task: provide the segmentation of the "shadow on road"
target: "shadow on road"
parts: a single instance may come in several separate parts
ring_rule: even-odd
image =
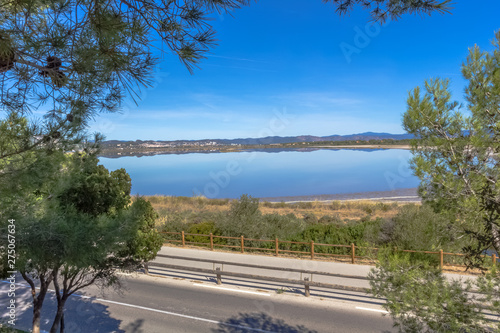
[[[73,333],[107,333],[111,332],[122,333],[146,333],[141,329],[144,320],[140,319],[128,323],[120,330],[120,325],[121,321],[111,317],[108,306],[98,303],[92,299],[73,296],[68,299],[65,309],[65,331]],[[32,315],[32,301],[30,289],[23,286],[17,285],[15,290],[16,312],[16,323],[14,327],[19,329],[26,330],[31,329]],[[48,332],[52,324],[57,306],[57,300],[52,292],[47,294],[43,306],[41,316],[41,330]],[[0,283],[0,304],[7,304],[11,300],[8,296],[8,284]]]
[[[274,318],[264,313],[239,313],[239,315],[230,318],[219,324],[217,329],[212,329],[212,333],[244,333],[259,332],[292,333],[317,333],[317,331],[310,330],[301,325],[293,326],[286,324],[283,320]]]

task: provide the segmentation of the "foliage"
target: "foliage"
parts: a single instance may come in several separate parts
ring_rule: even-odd
[[[259,207],[277,209],[274,203],[263,203],[257,207],[257,199],[245,195],[238,200],[232,201],[229,210],[223,209],[209,212],[206,208],[210,206],[208,198],[199,211],[195,211],[194,202],[199,198],[183,198],[167,197],[170,206],[164,205],[166,198],[152,197],[151,201],[155,203],[163,217],[159,219],[159,228],[163,231],[178,232],[183,231],[196,234],[210,234],[237,237],[243,235],[248,238],[272,240],[276,237],[282,240],[323,243],[348,245],[354,243],[359,246],[399,248],[407,250],[434,251],[441,249],[450,252],[460,252],[464,244],[462,235],[452,227],[453,220],[434,212],[431,206],[410,204],[398,206],[394,206],[384,203],[352,202],[335,202],[335,209],[359,209],[372,208],[374,212],[397,208],[397,215],[391,218],[374,218],[365,215],[362,219],[340,220],[337,212],[332,215],[324,215],[319,219],[312,213],[299,214],[303,206],[295,204],[285,204],[287,209],[279,213],[263,214]],[[424,259],[434,264],[438,264],[438,257],[432,254],[427,255],[412,255]],[[204,243],[209,243],[208,237],[196,236],[186,236],[186,240]],[[270,243],[257,243],[247,242],[248,246],[273,247]],[[294,245],[295,250],[305,250],[308,246]],[[165,239],[178,239],[178,236],[164,234]],[[345,255],[345,250],[338,249],[329,251]],[[227,241],[215,238],[216,243],[227,244]],[[181,207],[177,206],[178,200],[189,205]],[[319,246],[315,249],[319,252],[327,250]],[[287,213],[291,206],[297,213]],[[331,204],[323,205],[327,213]],[[359,255],[369,254],[360,249]],[[172,207],[169,211],[162,207]],[[314,209],[320,206],[310,206]]]
[[[380,219],[372,220],[365,218],[359,221],[351,221],[347,223],[343,223],[317,224],[309,225],[302,231],[297,232],[285,239],[297,242],[304,242],[313,241],[317,243],[337,245],[349,245],[353,243],[358,246],[368,245],[365,239],[365,230],[372,225],[378,225],[383,221]],[[322,247],[318,246],[314,250],[319,253],[326,253],[345,254],[347,253],[345,248]],[[303,245],[297,244],[290,247],[292,250],[306,251],[309,245]]]
[[[485,303],[490,305],[489,310],[491,313],[500,314],[500,275],[497,266],[493,266],[490,271],[485,274],[477,278],[476,284],[478,292],[482,293],[481,302]],[[497,332],[500,332],[500,322],[497,322],[497,326],[496,328]]]
[[[187,233],[204,235],[208,235],[211,233],[215,235],[219,235],[215,227],[215,222],[201,222],[203,223],[191,224],[188,228]],[[207,236],[197,236],[187,235],[185,237],[186,241],[190,242],[203,243],[207,243],[211,242]],[[221,243],[221,239],[215,238],[213,243]]]
[[[130,205],[130,178],[122,169],[111,173],[103,167],[98,165],[98,160],[93,154],[67,154],[62,165],[56,161],[60,168],[56,178],[43,184],[42,191],[35,199],[37,209],[17,221],[16,248],[16,268],[32,288],[34,305],[33,330],[38,330],[43,300],[50,284],[54,284],[58,306],[51,332],[56,332],[62,322],[64,306],[67,298],[80,289],[93,284],[107,286],[118,283],[117,270],[135,270],[142,267],[143,262],[154,258],[162,243],[161,238],[154,228],[156,214],[148,202],[139,198]],[[36,282],[41,285],[38,294],[35,288]],[[84,199],[100,200],[99,204]],[[31,198],[28,192],[26,198]]]
[[[376,0],[372,1],[366,0],[322,0],[325,2],[331,2],[337,7],[336,10],[339,14],[344,15],[350,12],[355,5],[360,5],[370,10],[372,18],[377,21],[385,22],[388,19],[396,20],[405,14],[417,14],[421,15],[425,14],[429,15],[434,12],[442,14],[446,13],[450,13],[451,8],[451,0],[440,1],[432,0]]]
[[[400,216],[410,219],[399,232],[406,244],[436,245],[442,242],[454,241],[456,236],[469,235],[461,241],[468,256],[467,265],[485,268],[482,253],[492,248],[500,252],[500,187],[496,184],[500,179],[500,166],[498,155],[500,148],[499,124],[500,88],[500,31],[497,31],[493,52],[483,52],[477,46],[469,50],[469,55],[462,67],[463,76],[470,82],[465,90],[468,113],[461,113],[459,102],[451,102],[451,94],[448,89],[449,80],[434,79],[425,83],[425,91],[422,95],[418,87],[409,94],[408,109],[403,118],[404,128],[418,139],[412,141],[412,150],[415,155],[412,164],[416,174],[421,180],[419,191],[425,203],[424,208],[430,206],[442,216],[414,224],[411,209]],[[474,285],[482,294],[472,294],[473,283],[469,282],[448,281],[441,272],[414,257],[399,254],[387,256],[369,276],[373,294],[387,299],[385,306],[401,332],[500,332],[500,325],[485,318],[485,312],[500,313],[499,276],[495,268],[478,278]]]
[[[485,250],[493,248],[500,253],[500,186],[500,165],[498,157],[500,150],[500,109],[500,30],[493,44],[495,48],[492,52],[481,51],[478,46],[470,49],[468,58],[462,67],[463,76],[469,82],[465,92],[469,113],[461,113],[459,102],[451,102],[451,94],[448,88],[449,80],[436,79],[426,82],[424,94],[417,86],[408,96],[408,107],[403,119],[404,128],[418,138],[412,142],[412,150],[415,156],[411,163],[415,173],[421,180],[419,191],[424,201],[430,203],[439,212],[446,212],[456,219],[455,225],[469,235],[470,243],[465,249],[469,255],[469,265],[482,265],[480,256]]]
[[[137,268],[138,262],[147,262],[152,260],[156,257],[156,253],[160,250],[164,240],[155,228],[155,224],[157,216],[156,212],[152,206],[151,203],[142,198],[138,197],[132,204],[129,209],[129,217],[132,222],[134,233],[126,244],[126,249],[119,253],[118,257],[125,258],[128,264],[133,263]]]
[[[223,236],[233,236],[237,233],[249,238],[253,238],[260,234],[260,228],[263,223],[261,211],[259,209],[259,199],[246,195],[241,196],[238,201],[233,201],[231,204],[230,210],[225,218],[217,222],[217,227]]]
[[[12,147],[0,155],[0,159],[29,152],[34,148],[56,143],[60,145],[79,143],[82,138],[82,132],[89,120],[99,113],[117,111],[125,94],[136,97],[138,88],[151,85],[151,78],[157,59],[153,51],[158,48],[157,41],[161,41],[162,49],[172,52],[192,71],[215,42],[214,31],[209,22],[211,12],[227,12],[248,4],[248,0],[159,1],[147,0],[122,1],[112,0],[60,0],[28,0],[5,3],[0,7],[0,67],[2,91],[0,104],[8,117],[13,114],[24,117],[34,110],[45,111],[44,122],[30,121],[24,140],[36,139],[25,145]]]
[[[24,331],[13,328],[0,324],[0,333],[23,333],[27,331]]]
[[[103,166],[96,163],[90,163],[86,160],[94,157],[88,156],[81,157],[74,153],[69,163],[71,167],[67,171],[71,173],[71,178],[66,181],[72,182],[66,186],[57,194],[57,198],[63,206],[73,206],[80,212],[96,217],[102,214],[111,214],[113,211],[125,208],[130,203],[130,184],[131,180],[129,176],[123,168],[110,172]]]
[[[470,281],[449,280],[436,268],[424,262],[412,260],[410,256],[405,254],[387,255],[369,275],[372,293],[377,297],[386,298],[386,302],[383,306],[389,313],[400,332],[426,332],[430,333],[461,332],[491,332],[495,324],[487,320],[481,310],[481,304],[485,300],[470,293],[474,287]],[[478,283],[484,286],[483,291],[487,292],[496,303],[498,310],[498,286],[488,282],[498,282],[498,275],[491,274],[483,279],[486,283]],[[490,293],[493,288],[497,291],[495,295]]]
[[[445,216],[435,213],[430,205],[407,205],[402,207],[396,216],[383,226],[379,236],[379,240],[381,244],[388,243],[401,249],[409,250],[430,251],[435,251],[440,249],[444,249],[448,251],[459,251],[461,247],[458,244],[456,232],[452,227],[452,221]]]

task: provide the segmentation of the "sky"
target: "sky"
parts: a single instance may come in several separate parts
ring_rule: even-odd
[[[404,16],[399,20],[381,26],[372,22],[368,11],[358,7],[347,16],[340,17],[335,11],[335,7],[320,0],[261,0],[229,14],[215,14],[211,23],[217,32],[218,46],[212,49],[192,76],[174,55],[163,54],[155,74],[153,87],[141,90],[137,105],[130,99],[126,99],[121,113],[101,115],[91,124],[90,131],[103,133],[108,140],[186,140],[308,135],[323,136],[337,134],[342,135],[369,132],[404,133],[401,123],[409,91],[433,77],[450,78],[454,98],[462,103],[466,81],[462,78],[460,67],[467,57],[468,49],[476,44],[486,50],[493,50],[491,42],[500,26],[500,0],[456,0],[451,14],[424,16]]]

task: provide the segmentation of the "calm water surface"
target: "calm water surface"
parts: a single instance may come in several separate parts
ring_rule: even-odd
[[[397,189],[418,187],[419,180],[411,174],[408,163],[412,153],[405,150],[389,149],[385,150],[336,150],[294,151],[274,153],[264,152],[219,153],[201,154],[164,155],[140,157],[100,158],[101,163],[110,170],[125,168],[132,178],[132,194],[153,195],[157,194],[181,196],[203,195],[209,198],[237,198],[243,194],[247,194],[257,197],[305,196],[376,191],[388,191]]]

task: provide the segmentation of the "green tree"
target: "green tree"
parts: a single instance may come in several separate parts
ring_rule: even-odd
[[[483,333],[495,331],[499,333],[500,329],[497,323],[488,320],[483,312],[484,304],[495,304],[489,309],[498,312],[500,297],[498,290],[498,275],[491,273],[484,277],[480,277],[475,285],[484,293],[482,297],[470,292],[475,288],[471,281],[448,280],[439,269],[421,261],[414,261],[409,254],[388,255],[369,275],[372,292],[375,296],[386,299],[384,306],[394,321],[394,326],[398,327],[398,332],[413,333],[447,333],[454,332]]]
[[[412,142],[413,159],[412,166],[416,174],[421,180],[419,191],[425,203],[431,205],[435,211],[451,221],[455,230],[467,237],[465,248],[469,267],[486,268],[481,255],[487,250],[493,249],[499,253],[500,247],[500,162],[498,158],[500,143],[500,30],[493,42],[494,49],[490,52],[482,51],[476,46],[470,49],[468,58],[462,67],[463,76],[469,83],[465,90],[468,112],[461,112],[461,104],[451,101],[451,94],[448,88],[449,80],[435,79],[425,82],[425,92],[421,94],[420,87],[409,93],[407,112],[403,115],[404,128],[416,137]],[[388,299],[385,306],[401,332],[500,332],[500,326],[496,323],[486,320],[483,307],[495,314],[500,313],[499,274],[494,268],[481,277],[473,284],[447,280],[440,271],[408,257],[386,254],[378,267],[371,273],[370,282],[374,295]],[[475,286],[484,296],[478,297],[469,293]]]
[[[64,332],[64,307],[67,300],[73,293],[94,283],[104,287],[119,283],[117,270],[134,271],[141,267],[143,263],[154,258],[162,243],[161,237],[154,229],[156,214],[148,201],[138,198],[130,205],[130,177],[123,169],[111,172],[99,165],[96,157],[89,154],[73,154],[67,156],[56,179],[44,187],[51,194],[41,198],[43,207],[30,216],[26,216],[18,222],[18,238],[17,260],[18,270],[31,287],[34,305],[33,312],[33,332],[39,332],[40,313],[49,284],[54,283],[58,305],[51,332]],[[37,293],[35,280],[39,282],[40,288]]]
[[[140,87],[149,86],[157,59],[153,52],[161,42],[163,50],[173,52],[191,72],[199,63],[203,56],[215,43],[215,32],[209,23],[211,12],[228,12],[247,4],[248,0],[157,1],[153,0],[56,0],[27,0],[2,3],[0,10],[0,79],[2,90],[0,105],[8,117],[12,114],[25,117],[33,110],[46,111],[43,121],[31,121],[25,132],[23,145],[13,145],[0,153],[0,159],[29,152],[34,148],[54,144],[70,146],[82,140],[82,133],[88,121],[101,112],[113,112],[118,110],[125,93],[134,97]]]
[[[153,51],[158,48],[176,54],[192,73],[208,51],[215,45],[215,31],[209,23],[211,13],[229,12],[249,4],[251,0],[78,0],[23,0],[3,3],[0,9],[0,81],[2,88],[0,105],[8,117],[12,113],[24,116],[35,110],[46,111],[43,121],[31,121],[24,136],[25,144],[18,146],[11,146],[0,154],[0,159],[25,153],[39,146],[56,143],[70,146],[82,140],[82,131],[89,120],[101,112],[113,112],[119,110],[121,101],[126,94],[137,97],[137,90],[150,84],[154,67],[158,60]],[[402,14],[444,12],[450,11],[449,1],[423,0],[386,0],[382,1],[340,0],[323,0],[332,3],[340,14],[345,14],[356,5],[362,5],[370,10],[376,20],[398,19]]]
[[[482,262],[480,256],[484,251],[493,248],[500,254],[500,162],[498,157],[500,146],[500,30],[493,43],[495,49],[490,52],[480,50],[478,46],[470,49],[469,55],[462,68],[463,77],[469,82],[465,91],[468,113],[460,112],[460,103],[451,101],[451,94],[448,88],[449,80],[435,79],[425,82],[425,91],[422,95],[420,88],[416,88],[409,94],[408,109],[403,118],[403,127],[417,138],[412,143],[413,158],[412,163],[416,175],[422,180],[419,191],[424,201],[432,204],[437,211],[448,214],[454,217],[456,225],[469,235],[470,244],[465,249],[470,255],[470,264],[478,265]]]

